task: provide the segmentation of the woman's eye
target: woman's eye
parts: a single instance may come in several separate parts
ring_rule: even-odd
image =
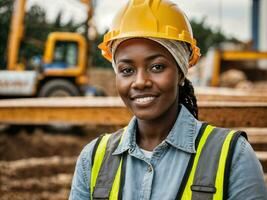
[[[122,74],[125,75],[129,75],[133,73],[134,71],[132,67],[124,67],[126,68],[122,68],[118,71]]]
[[[152,66],[151,70],[155,72],[162,72],[164,70],[165,66],[162,64],[156,64]]]

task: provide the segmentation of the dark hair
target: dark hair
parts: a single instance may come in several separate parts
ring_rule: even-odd
[[[183,104],[190,112],[197,120],[198,118],[198,110],[197,101],[196,97],[194,93],[194,89],[192,84],[191,81],[186,78],[185,78],[183,87],[180,84],[179,89],[179,103]]]

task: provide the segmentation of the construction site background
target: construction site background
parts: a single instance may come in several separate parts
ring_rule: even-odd
[[[11,92],[1,94],[6,83],[0,77],[0,200],[18,200],[59,200],[67,199],[77,156],[81,150],[87,143],[101,134],[114,131],[126,124],[119,114],[124,112],[126,120],[130,115],[116,98],[115,74],[110,64],[102,58],[101,53],[97,48],[103,36],[103,32],[97,35],[90,16],[82,24],[75,24],[72,20],[65,24],[61,22],[61,14],[59,14],[55,21],[48,23],[45,19],[45,11],[37,6],[31,7],[25,15],[23,37],[17,39],[17,55],[13,57],[13,65],[8,65],[8,51],[12,50],[7,48],[14,0],[0,0],[0,72],[14,72],[21,73],[29,71],[34,72],[37,78],[32,93],[27,95],[15,94]],[[245,130],[248,134],[250,142],[263,166],[266,183],[267,163],[267,61],[266,25],[267,18],[263,8],[267,4],[267,0],[262,0],[260,6],[258,1],[252,0],[252,37],[250,41],[240,41],[236,38],[224,34],[222,30],[207,26],[204,18],[200,20],[191,20],[192,26],[203,54],[199,64],[189,70],[189,78],[195,86],[198,100],[201,120],[211,119],[216,125]],[[58,55],[56,46],[58,41],[65,43],[57,49],[62,49],[65,44],[72,44],[71,49],[76,49],[73,53],[77,56],[77,61],[80,54],[76,47],[82,44],[76,41],[86,40],[87,48],[80,47],[87,52],[83,58],[87,62],[80,65],[66,66],[56,62],[53,56]],[[73,41],[65,38],[67,32],[78,34],[84,39]],[[82,125],[74,122],[83,120],[81,111],[85,109],[89,114],[86,123]],[[58,32],[60,37],[53,40],[49,40],[48,34]],[[62,97],[51,101],[37,97]],[[47,43],[55,47],[45,50]],[[59,123],[51,124],[54,119],[64,123]],[[102,119],[103,123],[91,123]],[[88,40],[88,34],[91,38],[95,37],[95,40]],[[58,109],[62,114],[54,114]],[[75,41],[78,45],[72,48]],[[91,101],[96,105],[88,105]],[[107,113],[100,114],[104,109]],[[69,96],[83,96],[70,98]],[[115,96],[115,100],[108,97]],[[28,99],[23,99],[26,97],[35,97]],[[118,113],[108,109],[115,109]],[[53,84],[47,82],[54,80]],[[60,88],[55,84],[60,83]],[[35,116],[31,120],[29,116]],[[72,69],[83,69],[77,71]],[[99,99],[94,97],[100,95]],[[19,82],[15,80],[15,85]],[[64,85],[61,80],[65,80]]]

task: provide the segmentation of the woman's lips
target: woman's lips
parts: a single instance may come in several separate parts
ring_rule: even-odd
[[[155,96],[147,96],[143,97],[137,97],[133,99],[134,103],[137,105],[143,106],[147,106],[153,103],[156,98]]]

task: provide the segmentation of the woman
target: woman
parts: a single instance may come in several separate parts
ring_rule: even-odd
[[[181,10],[174,4],[167,0],[132,0],[122,8],[116,16],[109,31],[100,47],[105,58],[111,61],[116,73],[116,82],[118,92],[125,104],[131,111],[134,116],[127,127],[112,134],[104,135],[93,141],[85,147],[78,158],[70,195],[70,199],[134,199],[197,199],[201,200],[216,199],[267,199],[262,169],[251,147],[247,142],[244,133],[213,127],[197,120],[197,106],[193,88],[189,80],[185,78],[189,67],[193,66],[197,61],[200,55],[193,36],[189,22]]]

